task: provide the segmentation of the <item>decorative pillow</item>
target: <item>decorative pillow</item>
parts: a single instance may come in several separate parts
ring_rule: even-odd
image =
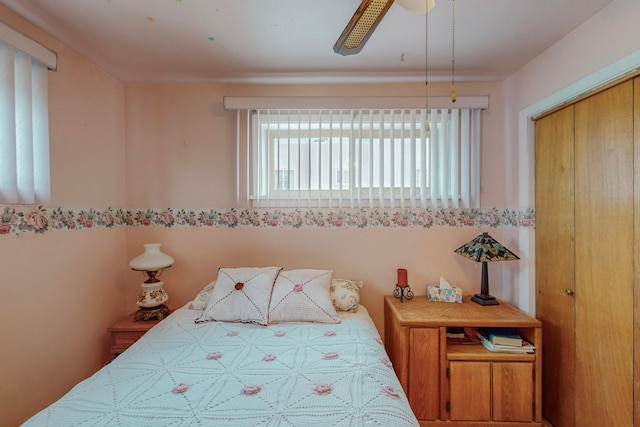
[[[359,292],[363,285],[363,281],[356,281],[336,278],[332,280],[330,287],[330,293],[333,304],[337,310],[342,311],[356,312],[359,304]]]
[[[303,269],[297,270],[281,271],[275,282],[269,310],[269,322],[285,322],[304,321],[328,323],[337,323],[341,322],[331,301],[329,289],[333,273],[331,270],[320,270]]]
[[[218,274],[215,286],[212,291],[208,304],[201,316],[196,319],[196,323],[215,320],[222,321],[234,321],[260,324],[265,326],[268,322],[268,312],[271,295],[275,279],[281,269],[280,267],[266,267],[262,268],[220,268]]]
[[[203,288],[197,295],[191,303],[189,307],[191,309],[199,310],[203,310],[207,307],[210,297],[212,291],[217,281],[214,280]]]

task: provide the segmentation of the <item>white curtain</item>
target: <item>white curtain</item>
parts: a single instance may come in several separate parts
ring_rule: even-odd
[[[479,206],[480,158],[480,108],[437,108],[429,109],[394,109],[249,109],[237,114],[238,124],[246,119],[246,140],[242,140],[238,127],[238,168],[245,167],[245,173],[237,175],[238,203],[253,207],[294,207],[299,208],[322,207],[357,208],[473,208]],[[246,154],[245,162],[240,161],[241,152]]]
[[[50,202],[50,180],[47,66],[7,44],[0,42],[0,203],[14,203],[25,204],[46,203]]]

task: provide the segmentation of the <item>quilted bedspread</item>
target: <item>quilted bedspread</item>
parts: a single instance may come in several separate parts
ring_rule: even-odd
[[[92,376],[77,385],[63,397],[28,420],[25,426],[239,426],[357,427],[362,426],[390,427],[419,426],[388,359],[379,335],[365,308],[361,306],[357,313],[340,312],[341,324],[301,323],[283,323],[266,326],[223,322],[193,323],[201,312],[184,306],[159,323],[124,353]]]

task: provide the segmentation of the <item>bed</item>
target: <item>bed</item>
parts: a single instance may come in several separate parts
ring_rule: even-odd
[[[390,363],[379,335],[366,309],[352,293],[329,292],[329,289],[353,287],[351,283],[327,277],[327,270],[270,271],[264,282],[274,279],[270,286],[257,286],[256,269],[220,269],[216,280],[202,290],[193,301],[174,311],[116,359],[76,386],[60,399],[28,420],[24,426],[245,426],[249,427],[262,426],[372,426],[399,427],[419,425]],[[269,290],[268,303],[263,302],[265,289]],[[346,302],[347,311],[340,309],[340,304]]]

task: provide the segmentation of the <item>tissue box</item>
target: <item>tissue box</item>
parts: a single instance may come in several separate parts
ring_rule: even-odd
[[[442,302],[458,303],[462,303],[462,297],[463,295],[461,289],[457,287],[441,288],[436,285],[428,285],[427,294],[429,301]]]

